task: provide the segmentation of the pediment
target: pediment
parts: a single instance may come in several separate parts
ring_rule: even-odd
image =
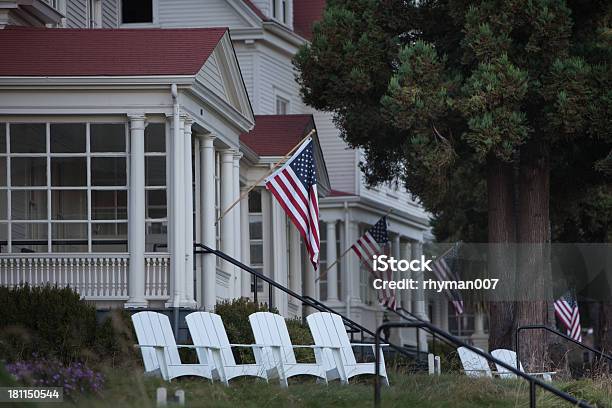
[[[233,108],[252,121],[254,121],[254,118],[252,109],[239,66],[230,37],[229,32],[225,33],[203,66],[196,75],[196,80],[203,86]]]

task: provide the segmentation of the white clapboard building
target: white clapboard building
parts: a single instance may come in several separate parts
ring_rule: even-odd
[[[228,253],[297,292],[315,298],[372,329],[384,319],[368,272],[352,251],[335,264],[320,281],[307,261],[297,231],[262,184],[218,223],[220,213],[311,130],[316,129],[321,217],[321,271],[331,264],[390,208],[389,225],[392,254],[400,258],[419,257],[429,230],[429,216],[405,190],[386,185],[367,188],[358,168],[362,155],[342,142],[329,114],[313,110],[302,102],[291,61],[300,46],[310,39],[312,23],[321,16],[324,0],[0,0],[0,47],[5,58],[0,67],[0,283],[12,285],[24,280],[36,284],[49,281],[70,285],[102,307],[211,307],[219,300],[246,296],[267,302],[269,293],[265,282],[252,282],[251,276],[212,255],[193,256],[192,242],[200,242]],[[423,292],[402,291],[397,304],[423,318],[429,318]],[[275,290],[272,303],[286,316],[302,315],[302,305]]]

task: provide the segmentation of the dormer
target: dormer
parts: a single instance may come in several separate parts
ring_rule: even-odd
[[[275,21],[293,30],[293,0],[243,0],[248,5],[252,6],[263,13],[266,19]]]

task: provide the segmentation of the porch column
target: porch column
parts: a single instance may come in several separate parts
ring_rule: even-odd
[[[393,239],[393,243],[392,247],[393,255],[397,260],[401,259],[401,238],[400,234],[396,234]],[[401,290],[395,290],[396,301],[396,307],[398,308],[402,306],[401,297]],[[392,274],[392,280],[399,280],[401,277],[401,272],[397,271]]]
[[[338,295],[338,266],[336,262],[337,258],[336,233],[336,220],[326,222],[327,231],[326,229],[327,234],[326,261],[328,266],[334,264],[332,267],[327,270],[327,302],[339,302]]]
[[[240,208],[241,248],[241,261],[247,265],[250,265],[250,225],[249,214],[248,197],[246,197]],[[242,271],[241,284],[241,296],[243,297],[250,298],[251,294],[251,274],[245,271]],[[241,194],[248,189],[245,187],[241,189]]]
[[[129,115],[130,125],[130,173],[128,215],[128,248],[130,254],[128,288],[129,299],[124,307],[132,308],[147,307],[148,303],[145,298],[145,264],[144,260],[145,248],[145,165],[144,146],[145,114],[140,114]]]
[[[484,320],[485,316],[483,310],[476,310],[474,317],[474,332],[471,337],[474,345],[481,348],[486,351],[488,350],[488,335],[484,331]]]
[[[184,301],[185,291],[185,272],[186,268],[185,249],[185,194],[184,190],[185,166],[185,153],[184,116],[176,123],[172,122],[172,132],[171,142],[172,160],[171,165],[172,183],[170,187],[171,195],[171,214],[169,222],[169,226],[171,231],[170,248],[171,252],[171,270],[173,286],[172,299],[167,305],[173,307],[181,307]]]
[[[313,266],[309,259],[308,251],[305,251],[305,255],[303,257],[303,261],[305,266],[302,279],[303,283],[303,295],[311,297],[316,299],[315,286],[318,282],[315,283],[315,280],[318,275],[319,271],[315,271]],[[311,307],[306,307],[304,310],[304,314],[307,315],[317,312],[317,310]]]
[[[296,293],[300,294],[302,287],[302,273],[301,250],[301,237],[299,232],[292,223],[289,227],[289,265],[290,289]],[[298,306],[297,316],[301,315],[300,307],[301,309],[301,302],[291,297],[291,301]]]
[[[221,192],[220,209],[222,213],[232,204],[234,195],[233,158],[234,152],[231,148],[221,151]],[[235,255],[234,250],[235,233],[234,228],[234,209],[221,218],[221,251],[232,257]],[[234,297],[234,265],[226,261],[223,261],[223,270],[229,274],[230,278],[228,291],[230,299]]]
[[[236,237],[236,241],[234,244],[234,256],[238,261],[243,261],[241,247],[242,249],[241,240],[241,208],[242,204],[240,202],[232,209],[232,213],[234,225],[234,236]],[[240,159],[244,155],[237,150],[235,150],[233,156],[233,201],[237,199],[240,195],[240,180],[239,176],[240,166]],[[234,266],[234,276],[233,283],[234,287],[233,291],[234,297],[242,297],[242,284],[241,284],[243,272],[240,268]]]
[[[415,290],[413,301],[413,313],[422,320],[429,321],[426,311],[425,296],[423,288],[424,274],[421,270],[415,273],[415,279],[418,281],[419,289]],[[420,259],[422,252],[422,242],[414,241],[411,245],[412,259]],[[427,351],[427,338],[424,330],[420,330],[420,337],[419,339],[421,351]]]
[[[404,338],[404,331],[400,328],[396,328],[390,330],[390,339],[393,343],[402,345],[405,343]],[[396,259],[400,259],[400,234],[395,234],[392,239],[392,256]],[[397,308],[401,306],[401,290],[396,290],[394,294],[396,298],[395,300]],[[387,315],[391,322],[396,322],[401,321],[401,318],[394,313],[388,312]],[[397,280],[400,276],[400,271],[396,272],[393,272],[391,276],[393,280]]]
[[[443,296],[444,299],[441,308],[440,320],[441,318],[440,328],[446,331],[448,331],[449,328],[448,323],[448,302],[447,297]]]
[[[203,244],[213,249],[216,249],[215,204],[215,156],[214,142],[215,136],[211,134],[201,135],[200,144],[200,200],[201,208],[200,227]],[[213,254],[204,254],[203,259],[202,270],[203,274],[202,279],[202,288],[203,298],[200,305],[208,311],[213,311],[216,304],[216,256]]]
[[[185,283],[184,306],[192,308],[196,306],[194,295],[194,270],[193,247],[194,236],[193,229],[193,186],[192,163],[192,128],[193,121],[190,117],[186,117],[184,124],[184,197],[185,206],[184,208],[185,226],[184,234],[185,240]]]
[[[349,283],[350,281],[349,290],[347,294],[347,302],[350,298],[351,305],[356,305],[360,303],[365,303],[366,299],[361,299],[360,288],[360,262],[354,251],[349,251],[344,259],[347,266],[347,276],[350,276]],[[359,237],[359,228],[358,224],[349,220],[347,229],[348,233],[347,238],[348,245],[353,245]]]
[[[286,220],[284,211],[279,203],[277,199],[272,198],[272,225],[273,251],[272,255],[273,261],[273,278],[277,283],[286,287],[287,283],[287,241]],[[274,288],[273,306],[277,308],[280,314],[285,317],[287,316],[287,302],[288,298],[286,293],[281,290]]]
[[[408,289],[401,291],[401,305],[406,311],[412,312],[411,297],[412,299],[412,291]],[[411,250],[409,241],[400,243],[400,248],[401,258],[407,260],[411,260]],[[409,280],[412,276],[410,270],[403,273],[406,274],[402,277]]]
[[[405,289],[400,291],[401,301],[401,307],[409,312],[412,312],[412,293],[413,291],[409,289]],[[416,343],[416,330],[412,328],[410,329],[406,328],[401,330],[402,336],[402,344],[409,344],[415,347]],[[411,247],[410,242],[400,242],[400,249],[401,259],[411,260]],[[408,279],[413,278],[409,270],[404,272],[402,278]]]

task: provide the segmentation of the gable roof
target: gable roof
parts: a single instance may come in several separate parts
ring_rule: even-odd
[[[296,114],[294,115],[255,115],[255,126],[249,133],[243,133],[240,137],[240,141],[247,145],[253,151],[260,156],[283,156],[295,146],[310,130],[314,128],[314,121],[312,115],[308,114]]]
[[[240,141],[256,154],[261,157],[265,156],[274,157],[284,156],[304,138],[312,129],[316,129],[313,116],[310,114],[293,114],[291,115],[255,115],[255,126],[249,133],[243,133],[240,137]],[[312,137],[314,141],[314,153],[317,169],[317,183],[320,196],[325,197],[331,189],[329,178],[324,158],[316,131]]]
[[[28,28],[13,27],[0,30],[0,55],[7,55],[0,67],[0,76],[143,76],[166,75],[195,75],[202,67],[226,32],[228,28],[166,29],[78,29]]]
[[[326,3],[326,0],[294,0],[293,7],[293,19],[294,31],[301,36],[309,40],[312,40],[312,32],[313,24],[322,18]]]
[[[258,17],[264,21],[269,21],[270,19],[250,0],[242,0],[244,4],[246,4]]]

